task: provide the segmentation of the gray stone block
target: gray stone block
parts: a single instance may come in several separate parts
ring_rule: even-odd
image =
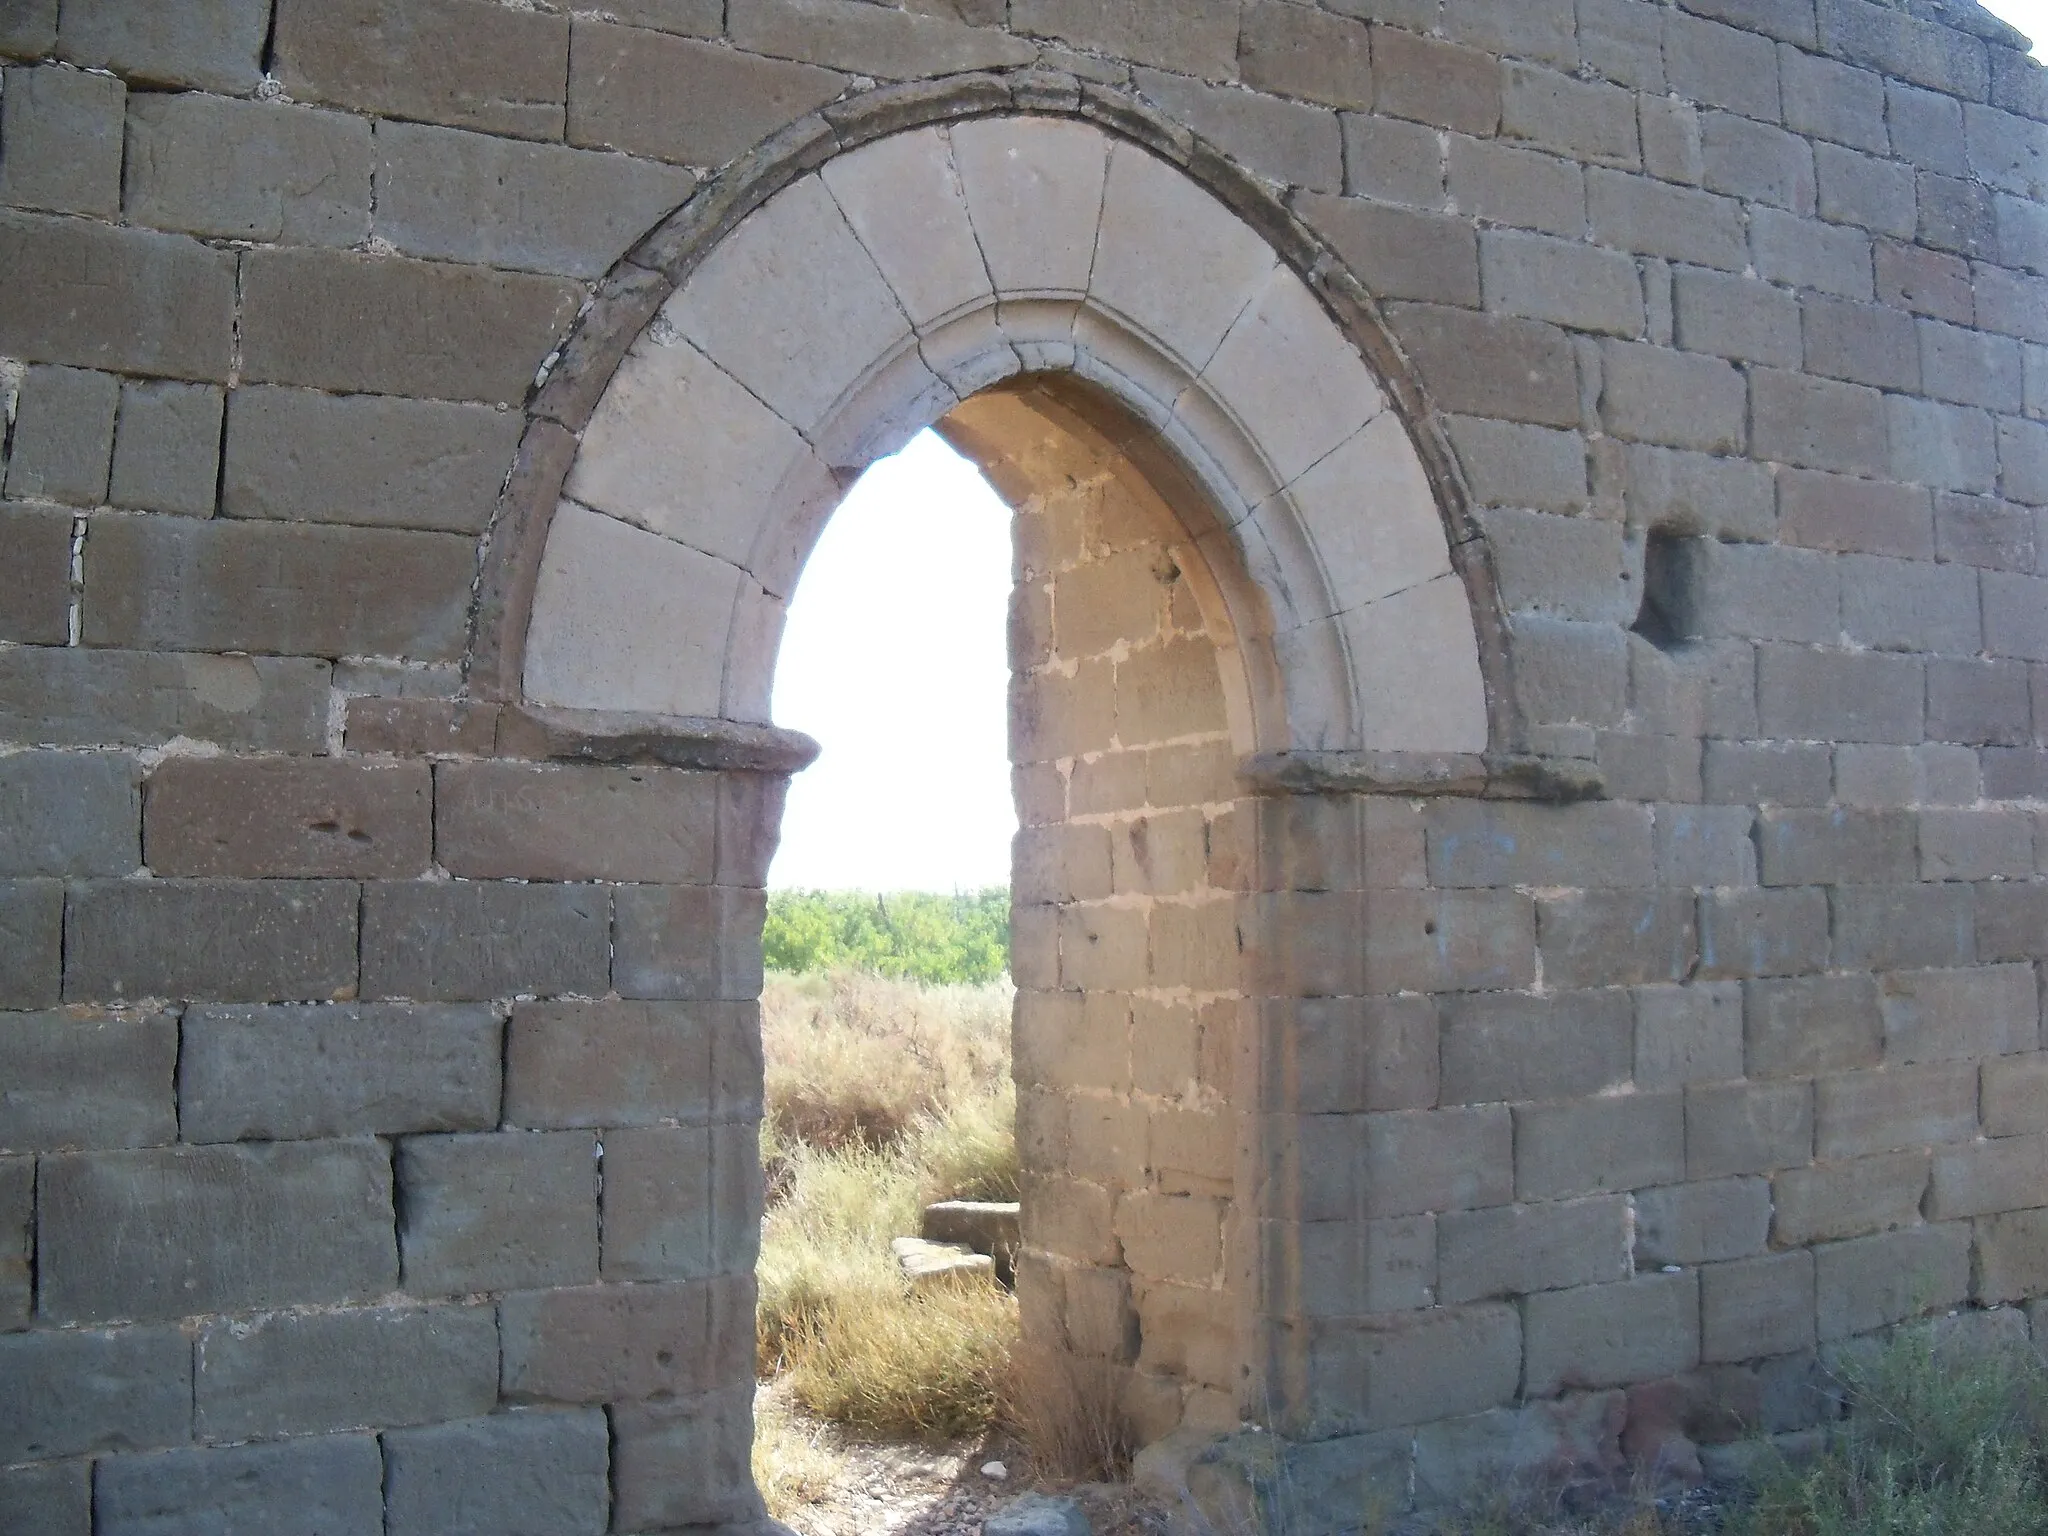
[[[1642,162],[1634,99],[1627,91],[1600,82],[1582,81],[1535,66],[1511,63],[1504,65],[1501,134],[1553,153],[1599,165],[1633,168]]]
[[[328,662],[297,658],[159,654],[71,648],[23,647],[0,651],[0,736],[60,746],[155,746],[180,735],[226,747],[268,751],[324,751],[331,670]]]
[[[1743,1065],[1741,995],[1733,983],[1705,983],[1679,986],[1648,986],[1635,989],[1636,1019],[1634,1077],[1637,1086],[1649,1090],[1677,1088],[1691,1083],[1740,1077]]]
[[[1880,74],[1806,52],[1782,49],[1779,56],[1781,93],[1785,126],[1798,133],[1882,155],[1891,149],[1886,119],[1885,81]]]
[[[121,205],[122,126],[126,92],[121,80],[77,71],[42,68],[9,68],[4,71],[4,97],[0,97],[0,136],[6,151],[0,158],[0,202],[18,207],[111,219],[118,217]]]
[[[1889,307],[1809,295],[1803,303],[1805,366],[1812,372],[1836,379],[1897,390],[1918,391],[1921,374],[1920,343],[1911,317]]]
[[[1821,49],[1844,59],[1937,91],[1982,101],[1989,85],[1985,44],[1957,28],[1862,0],[1822,0],[1818,8]]]
[[[620,1004],[522,1004],[513,1010],[506,1050],[506,1121],[522,1126],[623,1126],[744,1116],[760,1103],[760,1013],[751,1004]]]
[[[2029,572],[2036,568],[2035,516],[2032,510],[1995,498],[1944,492],[1935,496],[1935,542],[1941,558],[1989,569]]]
[[[147,781],[145,851],[152,870],[164,875],[331,878],[386,878],[425,874],[432,860],[431,781],[425,764],[368,763],[321,758],[213,759],[183,758],[163,762]]]
[[[1741,374],[1723,360],[1638,344],[1608,343],[1602,349],[1601,417],[1610,431],[1625,439],[1713,453],[1728,453],[1741,448],[1747,435],[1746,400]]]
[[[1681,1095],[1677,1093],[1612,1095],[1572,1102],[1515,1107],[1515,1190],[1517,1199],[1533,1201],[1559,1199],[1606,1191],[1624,1191],[1677,1182],[1685,1173],[1684,1109]]]
[[[2035,661],[2048,660],[2048,613],[2041,606],[2048,597],[2048,580],[2004,572],[1985,572],[1981,578],[1984,609],[1985,649],[1994,655],[2012,656]]]
[[[1842,587],[1842,631],[1852,643],[1879,649],[1974,655],[1983,647],[1976,574],[1972,568],[1928,562],[1894,560],[1868,556],[1846,556],[1839,561]]]
[[[1432,305],[1394,304],[1388,310],[1390,322],[1445,411],[1576,429],[1582,424],[1577,361],[1566,337],[1559,330],[1541,323]],[[1499,360],[1501,366],[1487,366],[1487,358]]]
[[[31,751],[0,758],[0,871],[10,875],[82,876],[130,874],[140,866],[138,768],[127,755]]]
[[[34,1310],[34,1239],[35,1161],[33,1157],[0,1157],[0,1330],[27,1326]]]
[[[261,56],[270,14],[264,0],[199,0],[196,4],[168,7],[136,7],[119,0],[75,0],[62,15],[59,53],[72,62],[152,84],[236,93],[252,92],[262,76]]]
[[[235,391],[228,405],[222,509],[225,516],[479,532],[487,522],[519,440],[521,416],[477,405],[371,396],[334,396],[316,392],[249,386]]]
[[[1891,477],[1921,483],[1938,490],[1987,494],[1997,491],[1997,445],[1993,418],[1981,411],[1897,395],[1887,397],[1887,423],[1891,444]]]
[[[1394,29],[1381,29],[1374,33],[1376,101],[1372,104],[1377,112],[1477,136],[1490,137],[1498,126],[1501,108],[1501,77],[1497,59],[1482,50]]]
[[[1431,883],[1449,886],[1623,887],[1651,885],[1652,858],[1649,814],[1645,807],[1616,804],[1546,807],[1489,802],[1442,800],[1431,806],[1427,818],[1427,858]]]
[[[600,276],[648,229],[687,198],[696,181],[688,171],[660,163],[554,145],[520,143],[446,128],[387,121],[378,125],[378,233],[405,254],[586,278]]]
[[[237,259],[233,253],[211,250],[186,237],[34,215],[0,213],[0,266],[11,278],[0,290],[0,355],[85,367],[112,368],[216,381],[225,380],[233,346]]]
[[[1590,498],[1587,469],[1587,446],[1581,434],[1470,417],[1456,417],[1446,423],[1475,500],[1480,504],[1568,513],[1585,510]]]
[[[184,1014],[179,1073],[179,1106],[183,1137],[188,1141],[303,1140],[324,1137],[490,1129],[498,1123],[502,1026],[489,1006],[342,1004],[251,1008],[193,1007]]]
[[[608,1527],[610,1446],[604,1412],[589,1410],[523,1410],[447,1424],[392,1431],[383,1437],[388,1470],[387,1536],[598,1536]]]
[[[1965,1223],[1944,1223],[1823,1246],[1815,1250],[1818,1332],[1822,1341],[1852,1337],[1911,1317],[1952,1307],[1969,1295],[1971,1232]]]
[[[1815,144],[1818,215],[1831,222],[1857,225],[1874,233],[1910,239],[1917,226],[1916,177],[1909,166],[1826,144]]]
[[[1816,182],[1812,147],[1805,139],[1759,122],[1726,112],[1702,113],[1703,183],[1709,190],[1808,216],[1815,212]]]
[[[1365,1166],[1369,1171],[1363,1192],[1364,1214],[1369,1217],[1393,1217],[1503,1205],[1514,1200],[1513,1121],[1505,1105],[1374,1113],[1361,1118]]]
[[[80,882],[69,892],[65,979],[67,1001],[101,1001],[161,997],[247,1002],[318,1000],[344,996],[355,986],[357,886],[343,881],[282,881],[151,880]]]
[[[1624,497],[1631,521],[1675,534],[1738,539],[1768,539],[1775,528],[1774,489],[1769,468],[1742,460],[1631,443],[1626,449]]]
[[[1876,983],[1868,974],[1749,980],[1744,983],[1746,1059],[1749,1076],[1764,1078],[1875,1066],[1884,1053],[1885,1023]]]
[[[91,1536],[91,1462],[82,1460],[26,1466],[0,1471],[0,1528],[45,1536]]]
[[[486,1305],[272,1314],[249,1323],[213,1324],[201,1330],[195,1348],[195,1434],[210,1440],[236,1440],[426,1423],[486,1414],[496,1405],[498,1385],[498,1333],[494,1309]]]
[[[177,1328],[133,1328],[102,1332],[48,1331],[0,1335],[0,1361],[11,1390],[0,1395],[0,1461],[18,1462],[117,1450],[140,1450],[186,1442],[191,1426],[191,1345]]]
[[[55,879],[40,880],[0,880],[0,1007],[23,1009],[49,1007],[61,998],[64,893],[62,884]]]
[[[1338,114],[1326,108],[1208,84],[1181,76],[1141,68],[1135,75],[1138,92],[1256,174],[1273,181],[1321,192],[1360,192],[1365,188],[1346,182],[1347,145]]]
[[[479,1000],[525,995],[578,994],[598,997],[608,989],[609,893],[601,887],[460,882],[374,883],[363,890],[362,995],[371,998],[411,998],[421,1000]]]
[[[523,399],[542,360],[565,333],[583,298],[582,286],[559,278],[310,248],[257,250],[244,259],[242,282],[242,376],[251,382],[310,386],[334,391],[402,394],[508,405]]]
[[[1690,1369],[1699,1359],[1698,1277],[1689,1273],[1640,1276],[1620,1283],[1538,1294],[1525,1301],[1527,1344],[1525,1390],[1532,1396],[1549,1396],[1567,1383],[1577,1386],[1611,1386],[1671,1375]]]
[[[718,1161],[758,1163],[758,1154],[749,1157],[744,1135],[727,1133],[744,1129],[655,1127],[608,1132],[605,1149],[602,1274],[607,1281],[688,1280],[714,1274],[714,1234],[728,1224],[739,1225],[758,1201],[719,1199],[739,1174],[753,1174],[753,1168],[718,1168]]]
[[[1967,176],[1969,171],[1961,104],[1950,94],[1920,89],[1901,81],[1886,81],[1887,117],[1892,126],[1897,155],[1916,166],[1951,176]]]
[[[1674,275],[1675,342],[1681,349],[1708,353],[1733,360],[1796,368],[1801,364],[1797,302],[1781,290],[1756,280],[1710,270],[1680,268]]]
[[[5,484],[7,495],[91,507],[105,502],[120,382],[113,375],[74,368],[37,366],[28,369],[20,390]]]
[[[1586,215],[1585,171],[1574,162],[1482,138],[1457,136],[1449,140],[1448,183],[1450,195],[1461,214],[1556,235],[1577,236],[1584,231]]]
[[[1586,64],[1605,77],[1647,92],[1661,91],[1666,87],[1662,51],[1662,18],[1657,8],[1630,0],[1592,0],[1578,9],[1578,49]]]
[[[568,141],[581,147],[608,148],[704,168],[719,166],[770,133],[837,98],[845,87],[845,76],[799,63],[757,59],[717,45],[591,21],[576,24],[568,81]],[[1026,15],[1016,17],[1018,30],[1033,30]]]
[[[1480,237],[1482,286],[1487,309],[1593,332],[1625,337],[1641,337],[1645,327],[1642,284],[1633,259],[1576,241],[1517,231],[1485,230]]]
[[[210,1536],[381,1536],[383,1525],[383,1461],[376,1436],[350,1435],[214,1449],[175,1450],[147,1457],[114,1457],[99,1463],[95,1480],[95,1529],[102,1536],[154,1536],[176,1530],[206,1530]]]
[[[507,1296],[501,1304],[505,1395],[513,1400],[598,1401],[621,1402],[682,1397],[743,1378],[751,1367],[754,1285],[750,1266],[745,1274],[695,1283],[590,1286]]]
[[[1828,905],[1824,891],[1812,886],[1775,890],[1737,889],[1702,892],[1699,901],[1700,975],[1715,978],[1797,975],[1826,965],[1829,953]]]
[[[1918,658],[1865,652],[1808,650],[1768,644],[1760,648],[1758,679],[1759,716],[1763,734],[1780,739],[1915,744],[1923,739],[1924,665]]]
[[[905,14],[887,9],[858,10],[840,0],[743,0],[731,10],[726,31],[735,44],[746,52],[843,68],[882,78],[902,79],[1027,63],[1038,57],[1036,46],[1001,31],[1002,15],[968,0],[966,8],[924,5]],[[1354,48],[1361,68],[1366,54],[1362,27]],[[1333,39],[1326,32],[1318,38],[1327,44]],[[1253,43],[1248,34],[1245,45],[1248,53]]]
[[[1238,8],[1218,0],[1146,0],[1109,10],[1083,0],[1021,0],[1010,20],[1015,30],[1026,35],[1051,38],[1085,50],[1111,54],[1145,64],[1209,78],[1229,78],[1234,71],[1238,32]]]
[[[1750,247],[1754,265],[1761,276],[1786,285],[1855,300],[1871,300],[1874,291],[1870,237],[1861,230],[1816,222],[1779,209],[1760,207],[1753,211],[1750,227]]]
[[[1685,1094],[1687,1177],[1700,1179],[1805,1166],[1813,1157],[1813,1089],[1808,1080],[1782,1083],[1740,1083],[1691,1087]]]
[[[1771,1221],[1770,1185],[1761,1178],[1736,1178],[1717,1181],[1686,1184],[1639,1192],[1635,1198],[1635,1260],[1638,1267],[1699,1264],[1743,1258],[1763,1252]]]
[[[2048,884],[1990,883],[1974,887],[1975,907],[1976,959],[1983,961],[2011,961],[2032,959],[2038,947],[2037,936],[2048,921]]]
[[[1978,1068],[1973,1062],[1911,1067],[1895,1067],[1823,1077],[1816,1082],[1816,1156],[1830,1160],[1972,1140],[1978,1131]]]
[[[708,885],[714,878],[717,775],[684,769],[450,762],[435,768],[435,854],[440,863],[458,876],[544,880],[597,880]]]
[[[1839,1239],[1917,1224],[1930,1175],[1930,1156],[1924,1149],[1868,1157],[1782,1172],[1773,1180],[1775,1203],[1773,1243],[1782,1248],[1822,1240]]]
[[[1885,1056],[1888,1061],[1905,1063],[1973,1060],[2039,1049],[2040,1001],[2031,968],[2023,964],[1897,972],[1884,977],[1882,1011]]]
[[[2025,879],[2036,873],[2033,815],[2020,809],[1927,809],[1921,811],[1921,873],[1924,880],[1948,882],[1995,879]]]
[[[1748,1360],[1812,1349],[1815,1339],[1813,1257],[1802,1250],[1708,1266],[1701,1270],[1702,1360],[1710,1363]]]
[[[28,59],[39,58],[51,52],[56,44],[58,19],[58,0],[13,0],[4,13],[0,13],[0,55]]]
[[[2022,400],[2022,355],[2018,341],[1924,317],[1917,322],[1925,393],[1937,398],[1996,410],[2019,411]]]
[[[1692,969],[1697,952],[1693,894],[1689,891],[1599,891],[1539,898],[1537,905],[1538,941],[1546,985],[1563,988],[1624,985],[1682,979]]]
[[[687,1402],[622,1405],[614,1410],[616,1523],[656,1528],[759,1519],[759,1499],[747,1474],[752,1440],[752,1388],[743,1386]]]
[[[412,1137],[401,1143],[397,1161],[405,1287],[416,1295],[456,1294],[589,1283],[599,1269],[596,1137],[580,1131]]]
[[[1503,509],[1480,513],[1479,522],[1493,551],[1502,597],[1510,611],[1542,613],[1573,620],[1623,622],[1633,617],[1640,602],[1620,524],[1601,519]]]
[[[363,118],[275,102],[238,100],[198,95],[140,96],[131,112],[126,192],[129,216],[150,226],[214,238],[337,246],[355,246],[370,234],[372,129]]]
[[[57,1012],[0,1014],[0,1149],[27,1152],[86,1147],[134,1147],[158,1145],[178,1139],[178,1115],[173,1083],[179,1055],[177,1022],[165,1014],[107,1015],[65,1009]]]
[[[0,504],[0,639],[44,646],[63,646],[68,638],[71,593],[69,580],[73,515],[67,508]]]
[[[1778,474],[1779,533],[1786,541],[1810,548],[1871,553],[1925,559],[1935,551],[1929,492],[1924,489],[1819,472],[1785,469]]]
[[[1662,257],[1727,271],[1740,271],[1748,262],[1741,205],[1734,200],[1648,178],[1594,169],[1587,174],[1589,222],[1596,239],[1606,245],[1641,255]]]
[[[760,934],[765,914],[765,892],[722,886],[627,886],[614,893],[613,985],[624,997],[723,1000],[750,1000],[759,995],[762,982]]]
[[[378,0],[285,0],[276,9],[273,70],[294,100],[322,102],[380,116],[452,123],[514,137],[559,138],[563,127],[563,90],[568,71],[569,26],[563,17],[523,12],[510,21],[476,0],[421,0],[407,7],[402,27],[383,24]]]
[[[468,609],[475,564],[474,540],[453,535],[386,529],[330,527],[103,514],[92,521],[85,554],[84,640],[90,646],[191,651],[241,651],[328,656],[386,656],[417,661],[456,660],[466,642]],[[249,601],[259,591],[272,595],[263,603]]]
[[[1998,255],[1998,206],[1992,193],[1973,182],[1922,172],[1916,182],[1920,213],[1916,235],[1919,244],[1963,257],[1996,259]]]
[[[1824,554],[1777,545],[1727,543],[1713,539],[1691,538],[1652,544],[1643,573],[1644,599],[1678,640],[1736,637],[1828,643],[1837,640],[1841,631],[1838,561]]]
[[[377,1142],[353,1141],[54,1155],[41,1160],[39,1206],[39,1288],[42,1313],[59,1322],[87,1322],[109,1318],[178,1318],[202,1313],[367,1299],[393,1289],[397,1279],[389,1155]]]
[[[1294,199],[1295,210],[1327,241],[1370,291],[1385,298],[1419,300],[1477,307],[1480,295],[1477,238],[1471,227],[1462,220],[1445,215],[1385,205],[1364,199],[1303,192]]]
[[[1608,1197],[1447,1213],[1438,1222],[1438,1303],[1451,1304],[1623,1279],[1627,1273],[1627,1203],[1619,1197]]]
[[[2036,506],[2048,504],[2048,425],[2014,418],[2002,418],[1998,424],[1998,446],[2001,492],[2009,499]]]
[[[1749,886],[1755,883],[1755,853],[1751,833],[1753,817],[1747,808],[1688,805],[1658,805],[1655,814],[1654,838],[1657,879],[1660,885],[1683,887]]]
[[[1975,959],[1974,904],[1970,887],[1957,883],[1917,883],[1894,885],[1840,885],[1828,892],[1833,911],[1834,959],[1840,968],[1878,970],[1965,965]]]
[[[123,382],[108,497],[112,505],[205,517],[213,514],[217,488],[223,397],[218,387],[162,381],[128,380]]]

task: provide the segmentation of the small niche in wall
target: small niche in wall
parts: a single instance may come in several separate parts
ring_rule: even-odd
[[[1704,540],[1664,530],[1653,530],[1645,536],[1640,607],[1631,629],[1661,650],[1670,651],[1701,635],[1702,574],[1697,548]]]

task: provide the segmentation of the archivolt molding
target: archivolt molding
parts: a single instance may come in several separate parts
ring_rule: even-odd
[[[979,390],[1048,373],[1069,376],[1137,419],[1200,493],[1178,508],[1217,567],[1245,575],[1231,618],[1241,645],[1264,648],[1286,696],[1259,721],[1255,745],[1267,758],[1352,752],[1470,757],[1516,745],[1511,679],[1490,569],[1468,521],[1452,461],[1406,365],[1359,287],[1260,184],[1188,134],[1109,92],[1038,75],[968,78],[869,94],[790,128],[701,191],[615,270],[530,407],[529,428],[486,549],[472,660],[472,691],[542,707],[763,722],[783,605],[820,526],[855,473]]]

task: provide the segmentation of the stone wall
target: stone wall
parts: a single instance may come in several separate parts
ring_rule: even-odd
[[[1139,475],[1197,537],[1235,627],[1203,618],[1224,699],[1166,723],[1237,754],[1237,779],[1067,806],[1061,865],[1020,865],[1020,949],[1025,1021],[1130,1006],[1130,1083],[1067,1052],[1032,1068],[1064,1111],[1070,1188],[1139,1212],[1231,1199],[1206,1288],[1178,1285],[1213,1229],[1164,1243],[1114,1214],[1062,1248],[1058,1323],[1074,1340],[1076,1288],[1102,1290],[1147,1432],[1248,1416],[1289,1432],[1295,1480],[1334,1529],[1375,1485],[1434,1497],[1494,1471],[1686,1460],[1738,1416],[1792,1430],[1819,1411],[1805,1384],[1821,1351],[1924,1310],[2012,1307],[2048,1291],[2048,1081],[2040,1031],[2048,872],[2048,86],[2009,32],[1964,0],[1214,0],[614,1],[610,20],[466,0],[17,0],[1,9],[0,354],[8,421],[0,509],[0,1145],[0,1471],[0,1525],[62,1536],[154,1530],[209,1508],[263,1530],[619,1532],[746,1527],[760,885],[796,743],[754,719],[624,721],[530,707],[495,638],[543,556],[521,518],[562,480],[623,352],[754,202],[892,127],[1022,116],[1086,120],[1222,198],[1314,295],[1384,388],[1417,474],[1350,473],[1351,522],[1269,523]],[[1370,751],[1370,729],[1432,689],[1438,630],[1281,621],[1302,581],[1371,593],[1383,537],[1427,478],[1486,670],[1488,751]],[[1196,807],[1244,862],[1201,871],[1199,902],[1117,884],[1116,848]],[[1208,929],[1138,990],[1131,947],[1091,981],[1089,925],[1148,900],[1154,962],[1169,914],[1236,911],[1231,967]],[[1293,679],[1320,666],[1367,715],[1357,739],[1306,735]],[[1306,415],[1326,394],[1309,365],[1262,385],[1273,416]],[[1173,1041],[1196,1069],[1153,1097],[1137,1061]],[[1075,884],[1091,825],[1110,836],[1109,886]],[[1080,601],[1105,637],[1127,618],[1116,583]]]

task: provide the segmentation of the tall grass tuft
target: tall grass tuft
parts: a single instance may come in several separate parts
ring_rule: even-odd
[[[762,998],[768,1090],[762,1149],[771,1189],[760,1254],[757,1348],[761,1373],[781,1375],[794,1402],[815,1414],[877,1436],[954,1436],[982,1432],[997,1418],[1018,1326],[1015,1299],[988,1279],[973,1277],[912,1292],[898,1270],[889,1239],[918,1233],[923,1205],[937,1199],[1014,1199],[1017,1183],[1007,986],[926,986],[867,975],[837,973],[827,976],[770,976]]]

